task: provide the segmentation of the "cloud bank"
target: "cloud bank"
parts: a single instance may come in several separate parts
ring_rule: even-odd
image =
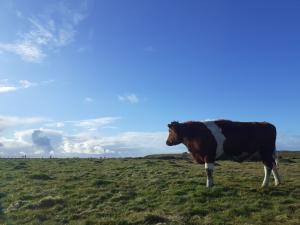
[[[278,136],[277,141],[277,149],[282,150],[300,150],[300,135],[294,134],[282,134]]]
[[[167,131],[155,132],[141,132],[137,131],[125,132],[114,132],[108,136],[106,132],[107,127],[110,127],[119,121],[122,117],[101,117],[97,118],[72,121],[50,121],[42,118],[30,117],[22,117],[0,116],[0,157],[19,157],[23,155],[30,157],[48,157],[51,155],[57,157],[135,157],[144,156],[149,154],[170,153],[178,153],[187,151],[183,145],[179,145],[174,147],[168,147],[165,143],[167,136]],[[277,148],[280,150],[300,150],[300,135],[279,135],[277,139]],[[10,130],[14,129],[13,134],[4,136],[4,132]],[[36,127],[26,129],[26,127]]]
[[[122,119],[119,117],[103,117],[73,121],[51,121],[40,118],[31,117],[27,118],[16,117],[0,116],[0,131],[5,131],[14,128],[15,130],[10,137],[4,137],[0,132],[0,141],[1,145],[0,152],[0,156],[4,157],[6,156],[19,157],[23,155],[30,157],[46,157],[52,155],[59,157],[72,157],[76,156],[83,157],[132,157],[164,152],[182,152],[183,148],[169,148],[164,144],[167,136],[167,132],[119,132],[109,135],[104,132],[109,127],[116,127],[111,125]],[[19,127],[30,127],[34,126],[40,128],[21,129]]]

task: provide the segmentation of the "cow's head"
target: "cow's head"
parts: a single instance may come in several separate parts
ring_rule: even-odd
[[[169,130],[169,134],[166,143],[169,146],[177,145],[183,142],[183,136],[180,127],[181,124],[178,122],[175,121],[169,124],[168,123]]]

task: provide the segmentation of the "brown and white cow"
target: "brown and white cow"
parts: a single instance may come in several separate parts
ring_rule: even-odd
[[[254,158],[259,158],[263,162],[265,175],[263,180],[262,187],[268,187],[271,170],[274,177],[276,187],[280,182],[280,178],[276,166],[275,154],[276,154],[275,144],[276,140],[276,129],[274,125],[266,122],[235,122],[227,120],[216,120],[212,121],[196,122],[192,121],[183,123],[175,122],[168,124],[169,130],[169,135],[166,144],[170,146],[180,144],[184,144],[192,155],[196,162],[205,165],[207,176],[207,180],[206,187],[213,187],[213,176],[214,162],[219,159],[225,159],[225,158],[240,162]]]

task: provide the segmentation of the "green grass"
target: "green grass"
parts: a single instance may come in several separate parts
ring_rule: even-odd
[[[272,178],[269,188],[264,190],[260,188],[263,177],[263,168],[260,162],[246,162],[241,164],[227,161],[220,161],[215,172],[215,182],[216,186],[211,189],[205,187],[206,176],[203,166],[192,163],[187,160],[135,159],[10,159],[0,159],[0,224],[98,224],[109,225],[118,224],[122,225],[137,224],[231,224],[300,224],[300,157],[292,157],[292,161],[282,160],[279,171],[283,178],[284,184],[278,187],[274,187]]]

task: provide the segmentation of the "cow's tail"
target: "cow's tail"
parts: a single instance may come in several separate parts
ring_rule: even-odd
[[[275,149],[273,153],[273,158],[275,162],[275,166],[276,166],[278,170],[279,166],[279,162],[278,153],[276,147],[275,148]]]
[[[276,146],[276,141],[277,131],[275,126],[273,125],[272,125],[273,127],[275,139],[274,140],[274,147],[273,158],[275,162],[275,165],[278,170],[279,167],[279,161],[278,154]]]

